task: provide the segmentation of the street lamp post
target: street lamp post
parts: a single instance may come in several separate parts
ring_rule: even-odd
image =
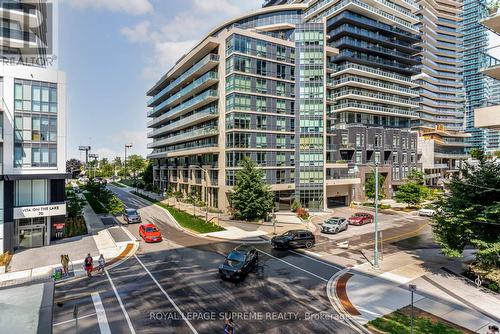
[[[125,150],[124,159],[124,172],[126,178],[127,172],[127,148],[131,148],[132,146],[132,144],[125,144],[124,146]]]
[[[379,168],[377,163],[375,166],[375,218],[374,216],[375,221],[374,225],[375,229],[375,235],[374,256],[374,269],[379,269],[379,264],[378,243],[378,204],[379,182],[378,180],[379,176]]]
[[[205,175],[205,199],[206,203],[205,218],[206,223],[208,223],[208,183],[209,175],[208,171],[200,166],[196,165],[193,166],[203,171]]]

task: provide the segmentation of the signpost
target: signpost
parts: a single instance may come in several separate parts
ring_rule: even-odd
[[[411,293],[411,319],[410,330],[410,334],[413,334],[413,330],[414,314],[414,292],[417,290],[416,285],[410,284],[409,286],[409,290]]]

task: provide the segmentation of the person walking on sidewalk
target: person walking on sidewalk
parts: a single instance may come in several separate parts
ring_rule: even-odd
[[[103,254],[100,254],[100,256],[98,260],[98,270],[102,275],[104,272],[105,264],[105,260]]]
[[[69,275],[68,264],[69,266],[69,256],[67,255],[62,254],[61,256],[61,260],[62,270],[64,275]]]
[[[495,325],[490,325],[489,327],[488,325],[488,330],[487,334],[498,334],[499,332],[499,328]]]
[[[89,252],[88,254],[84,261],[84,266],[86,273],[87,271],[87,276],[90,278],[92,274],[93,266],[93,259]]]

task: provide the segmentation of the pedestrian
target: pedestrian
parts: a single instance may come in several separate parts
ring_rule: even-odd
[[[499,327],[498,327],[495,325],[490,325],[489,327],[488,325],[488,330],[487,334],[498,334],[499,332]]]
[[[64,275],[68,275],[69,273],[68,269],[69,259],[68,255],[61,254],[61,259],[62,271]]]
[[[224,327],[224,334],[233,334],[235,333],[234,328],[234,323],[231,314],[230,314],[228,319],[227,319],[226,323]]]
[[[105,264],[105,260],[103,254],[100,254],[100,256],[98,260],[98,270],[102,275],[104,272]]]
[[[84,266],[86,273],[87,271],[87,276],[90,278],[92,274],[93,266],[93,259],[89,252],[88,254],[84,261]]]

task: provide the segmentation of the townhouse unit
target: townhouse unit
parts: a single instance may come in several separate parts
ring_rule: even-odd
[[[0,252],[47,245],[59,236],[63,228],[66,211],[65,196],[65,138],[66,134],[65,103],[66,79],[64,73],[47,67],[49,56],[46,51],[47,39],[47,23],[43,14],[49,10],[45,1],[0,2],[2,21],[0,48],[2,59],[0,66],[0,135]]]
[[[266,182],[274,192],[278,209],[289,209],[294,198],[309,209],[318,210],[365,200],[364,180],[377,164],[385,178],[386,195],[391,197],[395,187],[404,180],[412,169],[418,168],[417,133],[411,130],[412,121],[418,118],[418,91],[411,77],[419,73],[417,55],[419,51],[418,6],[412,1],[391,2],[384,0],[364,1],[356,0],[330,1],[269,1],[260,9],[225,22],[213,30],[170,69],[147,93],[150,98],[148,116],[150,157],[154,162],[154,182],[162,188],[169,186],[186,194],[196,190],[210,207],[227,210],[239,163],[247,155],[265,171]]]

